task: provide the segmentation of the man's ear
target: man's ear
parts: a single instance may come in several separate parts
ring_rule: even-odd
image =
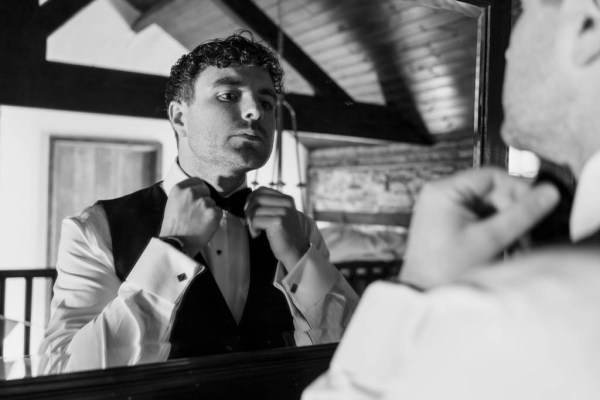
[[[172,126],[178,136],[183,137],[187,137],[187,106],[184,102],[176,101],[171,101],[168,108],[168,116]]]
[[[562,8],[561,12],[565,15],[569,22],[570,27],[569,33],[573,42],[571,48],[572,53],[571,56],[575,66],[584,68],[592,65],[596,62],[600,62],[600,0],[563,0]]]

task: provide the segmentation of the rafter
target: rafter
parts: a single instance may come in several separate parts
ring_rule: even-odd
[[[59,28],[90,3],[93,1],[91,0],[49,0],[42,4],[38,9],[34,17],[36,24],[44,35],[47,37]]]
[[[164,90],[167,78],[159,76],[74,65],[51,62],[25,65],[19,60],[13,59],[0,64],[0,103],[12,105],[154,118],[166,118],[163,102]],[[419,143],[430,142],[429,136],[420,131],[409,121],[402,118],[398,111],[390,107],[361,103],[349,103],[336,98],[316,97],[290,93],[286,98],[295,110],[297,117],[297,127],[301,131]],[[291,129],[292,123],[287,117],[284,121],[284,129]]]
[[[136,21],[134,21],[131,27],[134,32],[140,32],[144,29],[156,22],[163,10],[171,4],[174,0],[158,0],[155,4],[151,6],[148,10],[144,11]]]
[[[348,101],[352,101],[352,98],[317,64],[291,39],[285,33],[283,36],[283,58],[291,64],[294,68],[313,88],[316,94],[331,97],[336,97]],[[274,48],[278,48],[278,41],[279,27],[258,7],[251,0],[213,0],[218,5],[233,18],[239,21],[261,37]]]

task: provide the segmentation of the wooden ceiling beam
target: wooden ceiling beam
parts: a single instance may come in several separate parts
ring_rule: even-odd
[[[82,9],[92,2],[92,0],[49,0],[42,4],[38,9],[34,17],[38,28],[45,37],[49,36],[74,16]]]
[[[285,34],[283,36],[283,52],[282,57],[291,64],[294,69],[312,86],[316,94],[321,96],[334,97],[339,98],[345,101],[353,101],[351,97],[316,63],[292,40]],[[278,49],[278,42],[279,28],[265,13],[250,0],[215,0],[213,1],[232,17],[248,27],[267,42],[274,49]]]
[[[0,64],[0,104],[141,117],[166,119],[163,100],[166,77],[52,62],[36,63],[25,63],[14,58]],[[297,127],[301,131],[417,143],[431,143],[431,137],[407,120],[394,108],[363,103],[349,103],[337,98],[316,97],[297,94],[287,94],[286,99],[294,108],[297,118]],[[287,112],[284,119],[285,129],[289,130],[293,127]]]
[[[173,0],[159,0],[147,10],[143,12],[137,20],[133,22],[131,27],[133,31],[137,33],[140,32],[160,19],[161,15],[168,6],[170,6]]]

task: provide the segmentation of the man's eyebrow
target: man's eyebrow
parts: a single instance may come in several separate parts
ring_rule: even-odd
[[[221,86],[242,86],[243,82],[239,79],[234,77],[224,77],[220,78],[213,82],[212,87],[215,88]],[[260,94],[266,95],[272,97],[276,100],[277,99],[277,95],[275,91],[269,88],[263,88],[259,90]]]
[[[275,91],[271,89],[265,88],[259,90],[259,93],[272,97],[275,101],[277,99],[277,95]]]
[[[215,87],[227,85],[236,86],[240,86],[242,85],[242,81],[236,78],[232,77],[222,77],[224,78],[220,78],[213,82],[212,86]]]

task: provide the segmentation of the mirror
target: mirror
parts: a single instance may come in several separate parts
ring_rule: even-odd
[[[303,2],[256,0],[254,3],[287,37],[283,50],[287,75],[287,99],[293,111],[286,114],[287,154],[296,154],[304,174],[310,163],[311,185],[308,189],[295,186],[304,181],[297,171],[284,178],[293,187],[299,205],[308,197],[305,211],[326,222],[390,225],[381,222],[400,216],[392,225],[403,227],[418,186],[399,185],[400,179],[412,179],[397,161],[398,153],[436,160],[449,149],[461,157],[460,163],[430,164],[429,174],[420,181],[475,164],[505,164],[504,149],[499,140],[501,70],[510,27],[510,6],[496,1],[473,1],[476,6],[454,0],[348,2],[305,0]],[[2,1],[0,15],[11,15],[10,21],[2,19],[2,51],[8,55],[0,66],[0,189],[2,192],[0,237],[5,246],[0,256],[0,269],[44,269],[53,264],[60,219],[101,197],[116,197],[163,177],[177,154],[171,129],[160,107],[167,69],[180,54],[213,37],[224,37],[236,28],[256,24],[256,20],[241,21],[235,1],[88,0],[60,9],[56,1]],[[7,298],[2,314],[15,321],[29,322],[13,325],[2,346],[5,362],[20,357],[24,333],[31,341],[29,350],[33,355],[42,338],[48,316],[49,285],[43,279],[21,279],[0,288]],[[339,208],[328,207],[340,201],[318,187],[346,176],[327,174],[352,159],[358,171],[378,158],[381,169],[396,170],[392,181],[389,176],[367,171],[363,182],[378,182],[375,190],[383,189],[389,196],[377,196],[375,203],[345,203]],[[108,179],[111,169],[138,171],[137,180]],[[342,189],[356,190],[354,197],[361,202],[365,187],[355,187],[358,180],[348,179]],[[13,374],[5,366],[5,377],[13,379],[35,373],[31,365]],[[23,293],[35,291],[33,310],[30,316],[22,311],[26,306]],[[262,178],[262,184],[269,184],[271,165],[267,165],[264,176],[249,176],[249,182]],[[300,145],[297,146],[292,134],[295,114]],[[440,146],[414,147],[437,139]],[[335,84],[324,82],[320,73],[328,73]],[[359,255],[338,262],[362,261]],[[393,208],[400,194],[402,209]],[[85,190],[74,192],[72,188],[87,184]],[[359,269],[349,264],[349,276]],[[391,140],[413,144],[392,144]]]

